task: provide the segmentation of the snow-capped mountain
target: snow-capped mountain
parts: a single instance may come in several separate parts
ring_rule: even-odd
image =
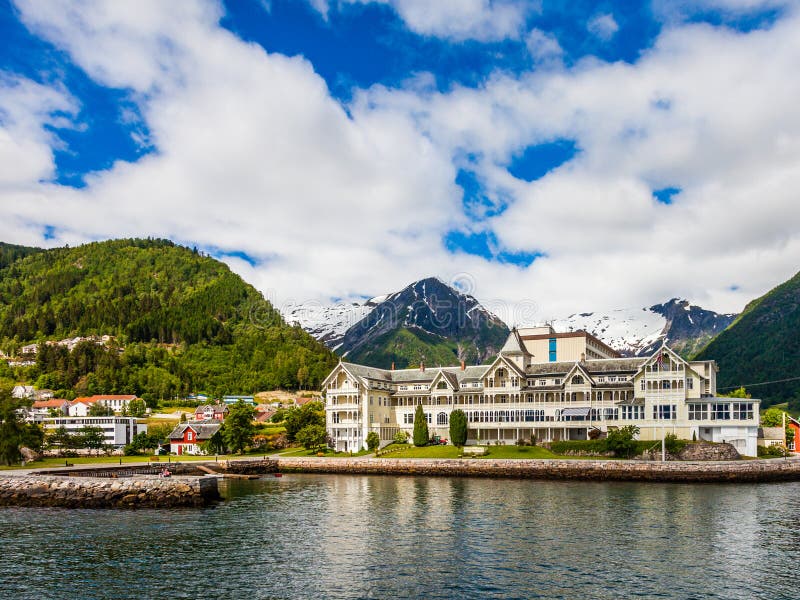
[[[342,338],[347,330],[371,313],[378,305],[386,299],[388,295],[383,295],[368,300],[362,303],[340,303],[329,305],[323,305],[319,303],[308,303],[289,306],[283,312],[284,319],[291,324],[298,323],[302,328],[334,351],[340,346]]]
[[[736,314],[720,314],[691,304],[686,300],[674,298],[665,303],[643,308],[618,309],[603,313],[577,313],[562,319],[556,319],[552,324],[557,331],[573,331],[583,329],[602,340],[610,346],[625,355],[645,355],[653,352],[663,338],[669,346],[685,356],[693,354],[726,328],[734,320]]]

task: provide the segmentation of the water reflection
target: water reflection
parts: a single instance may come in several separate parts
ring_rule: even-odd
[[[231,481],[226,484],[227,503],[205,510],[84,511],[80,510],[0,509],[0,587],[10,598],[128,598],[132,597],[217,598],[629,598],[794,598],[790,575],[800,555],[796,515],[800,505],[800,484],[754,485],[658,485],[435,478],[291,475],[254,481]]]

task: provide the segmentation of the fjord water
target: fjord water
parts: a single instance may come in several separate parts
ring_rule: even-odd
[[[83,510],[0,508],[0,587],[6,598],[382,598],[796,598],[792,574],[800,558],[800,484],[706,485],[559,482],[417,477],[289,475],[279,478],[225,482],[226,503],[202,510]]]

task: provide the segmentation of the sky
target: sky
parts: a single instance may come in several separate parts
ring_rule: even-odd
[[[543,321],[577,312],[648,306],[678,296],[719,312],[732,312],[800,270],[800,5],[781,0],[528,1],[506,0],[128,0],[0,0],[0,241],[49,247],[122,237],[163,237],[200,249],[224,261],[277,305],[355,301],[397,290],[418,279],[434,275],[471,293],[511,324]]]

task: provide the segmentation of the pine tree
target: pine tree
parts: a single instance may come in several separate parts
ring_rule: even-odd
[[[415,446],[424,446],[428,444],[429,436],[427,421],[421,405],[418,405],[415,414],[414,418],[413,441]]]

